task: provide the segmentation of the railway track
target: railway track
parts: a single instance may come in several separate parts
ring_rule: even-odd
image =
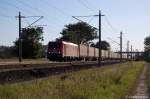
[[[94,62],[92,61],[90,62],[65,62],[61,63],[57,62],[52,63],[38,64],[10,64],[0,65],[0,84],[4,84],[13,83],[21,82],[35,79],[45,77],[52,75],[58,75],[66,72],[79,71],[77,70],[92,68],[98,66],[98,62]],[[119,61],[103,61],[102,64],[102,66],[112,64],[119,63]]]

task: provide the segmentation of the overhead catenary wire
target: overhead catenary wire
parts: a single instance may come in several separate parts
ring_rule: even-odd
[[[28,26],[29,27],[30,27],[37,22],[43,18],[43,16],[39,16],[39,18]],[[34,17],[34,16],[33,15],[33,17]]]
[[[6,4],[17,9],[18,11],[23,10],[21,11],[26,12],[25,10],[21,8],[16,5],[14,5],[11,3],[5,1]],[[1,14],[2,17],[6,17],[10,18],[12,16],[2,15]],[[28,25],[30,24],[28,20],[26,19],[25,20]],[[32,17],[34,17],[32,16],[28,16],[25,18]],[[55,28],[54,27],[54,26],[51,25],[51,27]],[[52,31],[57,32],[55,31],[51,28]],[[33,16],[35,17],[39,17],[40,16]],[[50,21],[52,20],[47,19]],[[27,14],[28,14],[28,13],[27,12]],[[14,17],[13,16],[13,18],[14,18]]]
[[[118,31],[112,26],[107,18],[108,17],[105,18],[107,23],[111,28],[111,29],[117,33]],[[99,16],[97,15],[91,15],[87,16],[73,16],[73,17],[82,22],[82,20],[77,18],[78,17],[90,17]],[[116,43],[117,45],[121,45],[117,42],[113,41],[113,43]]]
[[[8,19],[14,18],[14,17],[6,14],[1,11],[0,12],[0,17],[6,18],[10,18]],[[0,8],[1,8],[1,7],[0,6]]]
[[[60,13],[64,16],[68,17],[73,16],[71,14],[59,8],[46,0],[39,0],[39,1],[49,7],[53,8],[55,11]],[[57,20],[58,18],[62,23],[62,19],[59,19],[61,17],[57,17]],[[55,18],[56,18],[56,17],[55,16]],[[68,19],[68,18],[67,17],[67,19]],[[64,23],[63,22],[63,24],[64,24]]]
[[[42,12],[48,16],[54,19],[56,19],[56,16],[55,18],[51,16],[46,12],[36,7],[31,6],[31,5],[20,0],[15,0],[24,6],[33,10],[37,12],[37,13]],[[65,23],[61,22],[63,21],[57,18],[57,20],[55,21],[59,21],[59,24],[60,22],[64,24]],[[50,21],[51,21],[51,20],[50,19]]]
[[[59,8],[46,0],[39,0],[40,2],[48,6],[49,7],[53,8],[54,10],[58,12],[67,17],[73,16],[71,14]],[[72,19],[72,18],[71,17],[71,19]]]
[[[43,12],[41,9],[33,7],[31,5],[20,0],[15,0],[24,6],[33,10],[39,13],[39,12]],[[64,24],[64,22],[62,20],[55,17],[51,16],[48,14],[46,13],[48,12],[45,12],[43,13],[50,17],[46,18],[46,17],[44,18],[50,21],[52,21],[48,18],[52,18],[57,21],[60,21],[58,22]],[[57,26],[59,25],[58,23]],[[56,20],[56,19],[57,19],[58,20]]]
[[[109,37],[106,38],[109,39],[111,42],[120,46],[120,43],[119,43],[111,38]],[[125,50],[127,49],[125,47],[121,47]]]
[[[45,0],[38,0],[42,2],[49,7],[53,8],[54,9],[62,14],[67,16],[71,16],[71,14],[62,10],[63,9],[60,9],[52,4]]]
[[[91,19],[88,21],[89,25],[94,18],[92,16]]]
[[[83,5],[83,6],[92,12],[96,12],[92,9],[81,0],[77,0],[79,4]]]
[[[118,30],[115,28],[114,27],[110,22],[107,17],[106,15],[105,17],[104,17],[106,22],[112,30],[116,33],[118,33]]]
[[[8,0],[5,0],[3,4],[8,5],[11,7],[15,8],[17,12],[22,11],[27,13],[25,10],[19,7],[15,4],[15,5],[9,2],[6,1]]]
[[[81,22],[85,22],[86,21],[83,21],[75,16],[73,16],[71,17]],[[98,31],[98,28],[91,25],[90,26],[94,28]],[[86,22],[86,23],[87,23],[88,22]]]
[[[0,17],[8,18],[12,18],[14,17],[3,14],[0,13]]]
[[[21,0],[15,0],[21,4],[26,6],[30,8],[31,9],[33,9],[38,12],[39,11],[41,11],[37,8],[34,8],[34,7],[26,3]]]
[[[108,38],[109,40],[116,44],[120,46],[120,43],[116,42],[116,41],[109,37]]]

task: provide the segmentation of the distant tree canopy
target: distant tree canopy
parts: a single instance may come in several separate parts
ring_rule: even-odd
[[[100,45],[101,43],[101,49],[105,50],[109,50],[110,48],[110,44],[106,41],[101,41]],[[95,45],[94,43],[90,45],[93,47],[99,48],[99,42],[98,41]]]
[[[80,43],[85,44],[86,44],[90,41],[96,38],[97,38],[97,29],[84,22],[78,22],[78,23],[66,25],[65,27],[60,34],[62,35],[62,37],[56,40],[62,40],[72,42],[78,44],[82,44]]]
[[[144,57],[146,61],[150,62],[150,36],[146,37],[144,40],[144,46],[145,44],[144,49],[145,47],[144,51],[145,49]]]
[[[0,58],[4,59],[5,58],[11,58],[16,57],[14,51],[14,47],[10,46],[12,47],[6,46],[0,46]]]
[[[42,37],[43,33],[43,28],[39,27],[32,27],[30,28],[23,28],[22,31],[22,57],[25,58],[38,58],[39,56],[40,50],[41,52],[42,45],[41,41],[43,40],[43,35]],[[15,43],[15,51],[17,54],[18,55],[19,42],[18,38],[14,43]]]
[[[145,51],[150,51],[150,36],[149,36],[145,38],[144,43],[145,47],[144,45],[145,48]]]

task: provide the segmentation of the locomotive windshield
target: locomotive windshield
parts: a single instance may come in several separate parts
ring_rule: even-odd
[[[61,43],[59,42],[49,42],[49,46],[48,44],[49,48],[60,48],[61,47]]]

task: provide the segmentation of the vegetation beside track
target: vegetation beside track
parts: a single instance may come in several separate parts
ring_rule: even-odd
[[[109,66],[107,66],[99,68],[95,68],[86,70],[82,70],[77,72],[64,74],[63,75],[55,76],[50,77],[44,80],[34,80],[34,81],[17,84],[7,85],[0,86],[0,99],[119,99],[123,97],[129,93],[133,87],[137,79],[136,80],[137,77],[140,73],[143,67],[143,63],[135,62],[137,63],[127,63]]]
[[[150,97],[150,63],[147,63],[148,66],[147,67],[146,77],[146,81],[148,88],[148,92],[147,92]]]
[[[32,59],[23,59],[21,63],[19,62],[20,61],[16,58],[12,59],[0,59],[0,64],[36,64],[46,63],[50,63],[52,62],[46,59],[46,58]]]

